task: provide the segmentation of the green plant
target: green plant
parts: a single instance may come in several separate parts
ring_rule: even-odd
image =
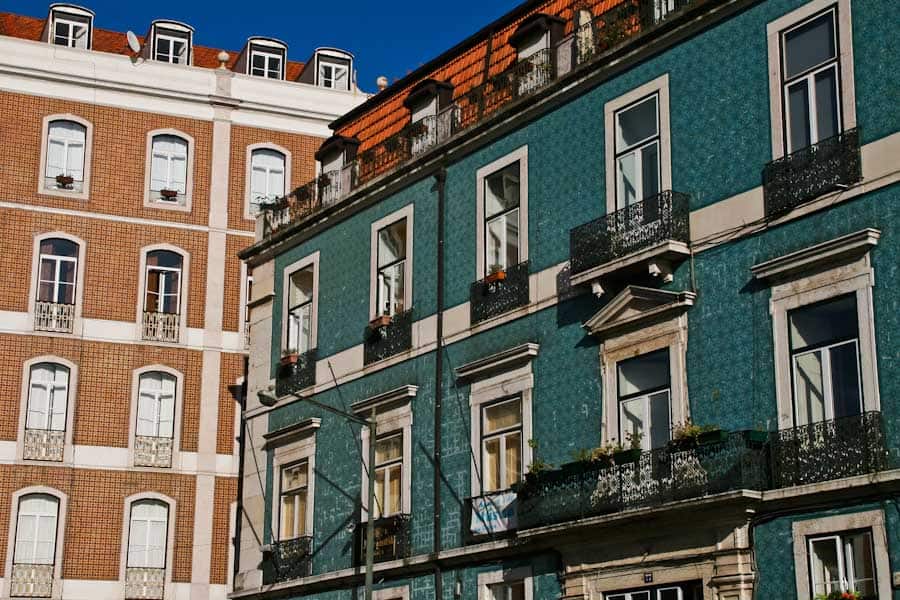
[[[674,441],[679,441],[696,440],[704,430],[704,428],[695,424],[688,418],[684,422],[675,424],[673,428],[673,432],[672,437]]]
[[[616,446],[611,440],[594,448],[581,448],[572,452],[572,455],[575,461],[586,463],[608,463],[616,450]]]
[[[628,448],[635,450],[640,450],[643,435],[642,432],[635,431],[633,432],[626,433],[626,441],[628,444]]]
[[[819,594],[815,596],[815,600],[862,600],[862,595],[856,591],[847,591],[843,592],[839,591],[833,591],[827,594]]]

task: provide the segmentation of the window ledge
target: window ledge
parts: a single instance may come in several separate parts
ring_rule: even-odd
[[[283,446],[299,438],[304,437],[313,433],[321,427],[321,419],[317,418],[310,418],[292,425],[270,432],[262,434],[265,440],[264,449],[269,449],[278,446]]]
[[[663,314],[693,306],[696,293],[687,291],[675,292],[631,285],[627,287],[583,325],[591,334],[603,337],[613,331],[634,326]]]
[[[405,385],[351,404],[352,411],[357,414],[364,413],[374,408],[400,401],[407,401],[416,396],[418,389],[418,385]]]
[[[801,272],[824,267],[841,261],[858,257],[866,253],[873,247],[877,245],[881,234],[880,229],[869,228],[843,236],[752,266],[751,271],[757,280],[772,279],[781,279],[793,276]]]
[[[538,353],[540,345],[536,343],[528,342],[457,367],[455,371],[458,383],[464,383],[477,379],[481,379],[496,372],[508,370],[532,360]]]
[[[598,280],[602,277],[615,273],[628,271],[646,263],[657,261],[675,262],[688,256],[691,252],[687,243],[673,240],[668,240],[652,247],[629,254],[623,257],[571,276],[571,285],[577,285],[591,283]]]

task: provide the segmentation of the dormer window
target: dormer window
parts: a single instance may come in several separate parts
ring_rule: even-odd
[[[455,113],[452,106],[453,86],[448,82],[426,79],[413,86],[404,101],[404,105],[410,112],[410,129],[411,151],[415,156],[449,137],[455,129]]]
[[[281,80],[285,79],[285,71],[287,47],[283,42],[268,38],[251,38],[246,48],[246,73],[252,76]]]
[[[558,45],[563,35],[565,22],[559,17],[538,13],[525,18],[509,39],[509,43],[515,47],[519,64],[516,68],[517,94],[521,96],[544,86],[553,78],[555,65],[553,49]]]
[[[358,139],[335,135],[323,142],[315,155],[319,168],[320,192],[323,204],[329,205],[339,200],[348,194],[355,184],[355,163],[359,143]]]
[[[319,81],[321,86],[332,89],[347,89],[348,71],[347,67],[342,65],[332,63],[328,61],[322,61],[319,66]]]
[[[91,45],[93,12],[77,6],[61,4],[53,4],[51,8],[46,38],[51,44],[73,48],[90,49]]]
[[[185,24],[172,21],[157,21],[152,24],[150,37],[151,41],[151,46],[150,50],[152,59],[161,62],[173,64],[191,64],[192,42],[193,28]]]
[[[251,61],[251,75],[265,77],[275,79],[281,79],[282,65],[282,60],[281,56],[269,52],[257,51],[252,54]]]
[[[326,48],[321,48],[316,51],[314,60],[315,68],[315,85],[325,88],[345,91],[351,89],[352,55],[341,50]]]

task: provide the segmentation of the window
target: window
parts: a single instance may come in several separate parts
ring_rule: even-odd
[[[251,179],[250,210],[252,215],[258,214],[260,204],[271,202],[285,194],[286,155],[274,149],[259,148],[251,151]]]
[[[251,65],[250,74],[254,76],[276,79],[282,79],[282,58],[281,54],[272,53],[256,50],[251,52]]]
[[[616,208],[622,208],[660,193],[660,148],[658,94],[653,95],[617,112],[615,119]]]
[[[53,363],[37,363],[30,368],[29,381],[29,390],[25,429],[31,431],[65,431],[66,427],[69,381],[70,372],[68,368],[62,365]]]
[[[812,582],[811,599],[837,592],[856,591],[862,598],[876,598],[875,561],[873,555],[872,535],[870,531],[860,532],[809,538],[809,571]]]
[[[349,89],[348,79],[349,69],[347,66],[337,64],[323,61],[320,58],[318,77],[319,85],[326,88],[345,90]]]
[[[28,494],[19,500],[15,537],[14,564],[19,565],[52,565],[55,561],[59,499],[46,494]]]
[[[522,473],[522,404],[520,398],[513,398],[482,407],[482,447],[483,482],[484,492],[492,492],[508,489],[514,484],[520,481]]]
[[[377,306],[378,314],[392,316],[405,310],[404,295],[407,237],[406,220],[405,218],[383,228],[378,232],[377,261]]]
[[[139,384],[136,435],[147,437],[172,438],[174,433],[174,424],[176,389],[176,380],[174,376],[161,372],[148,372],[140,375]]]
[[[174,64],[187,64],[189,55],[188,50],[188,40],[185,38],[158,33],[156,36],[155,47],[155,54],[154,59],[158,61]]]
[[[847,295],[789,311],[790,346],[794,385],[794,422],[798,425],[860,414],[862,403],[857,305],[855,295]]]
[[[634,590],[626,592],[617,592],[604,595],[605,600],[698,600],[703,598],[703,592],[700,583],[690,583],[688,584],[667,584],[663,586],[649,589]]]
[[[79,48],[84,49],[88,48],[88,23],[65,19],[57,17],[54,21],[53,38],[53,44],[74,48]]]
[[[164,569],[166,564],[166,552],[169,509],[165,503],[155,500],[142,500],[134,502],[131,506],[127,551],[127,568],[141,568]]]
[[[782,85],[786,130],[785,135],[788,154],[839,134],[841,130],[840,97],[840,71],[838,59],[838,42],[836,28],[836,8],[827,11],[783,32],[781,44],[782,52]]]
[[[492,584],[487,586],[488,592],[487,600],[525,600],[525,581],[519,581],[517,582],[502,583]]]
[[[287,349],[291,349],[301,353],[311,350],[312,334],[314,271],[314,265],[309,265],[290,274],[289,280],[287,339]]]
[[[48,238],[40,242],[39,255],[37,301],[55,304],[75,305],[77,266],[79,247],[75,242],[59,238]]]
[[[647,450],[664,446],[670,440],[670,390],[669,351],[667,348],[636,357],[621,361],[617,365],[619,412],[619,441],[627,446],[628,435],[640,437],[642,449]]]
[[[148,251],[146,262],[146,287],[144,313],[155,313],[178,314],[180,306],[180,291],[183,260],[181,256],[175,252],[164,250]]]
[[[176,203],[184,201],[187,189],[188,155],[188,141],[175,135],[163,134],[153,136],[151,148],[151,166],[150,191],[152,200],[167,203]]]
[[[482,572],[477,575],[478,600],[532,600],[533,594],[532,573],[530,567],[520,567],[515,569]]]
[[[485,226],[485,273],[506,270],[521,262],[519,237],[520,225],[520,163],[517,161],[484,178]]]
[[[281,468],[280,509],[280,541],[288,540],[308,535],[307,528],[307,519],[309,484],[309,464],[307,460]]]
[[[403,450],[403,431],[380,437],[376,442],[375,449],[375,500],[374,515],[376,519],[402,512]]]
[[[85,159],[86,127],[78,122],[63,120],[54,120],[49,123],[48,131],[44,189],[81,192],[83,188],[85,177]]]

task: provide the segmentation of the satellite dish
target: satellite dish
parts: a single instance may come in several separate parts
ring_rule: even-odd
[[[141,45],[137,37],[132,30],[128,30],[126,34],[127,43],[130,49],[135,53],[139,53],[141,50]]]

